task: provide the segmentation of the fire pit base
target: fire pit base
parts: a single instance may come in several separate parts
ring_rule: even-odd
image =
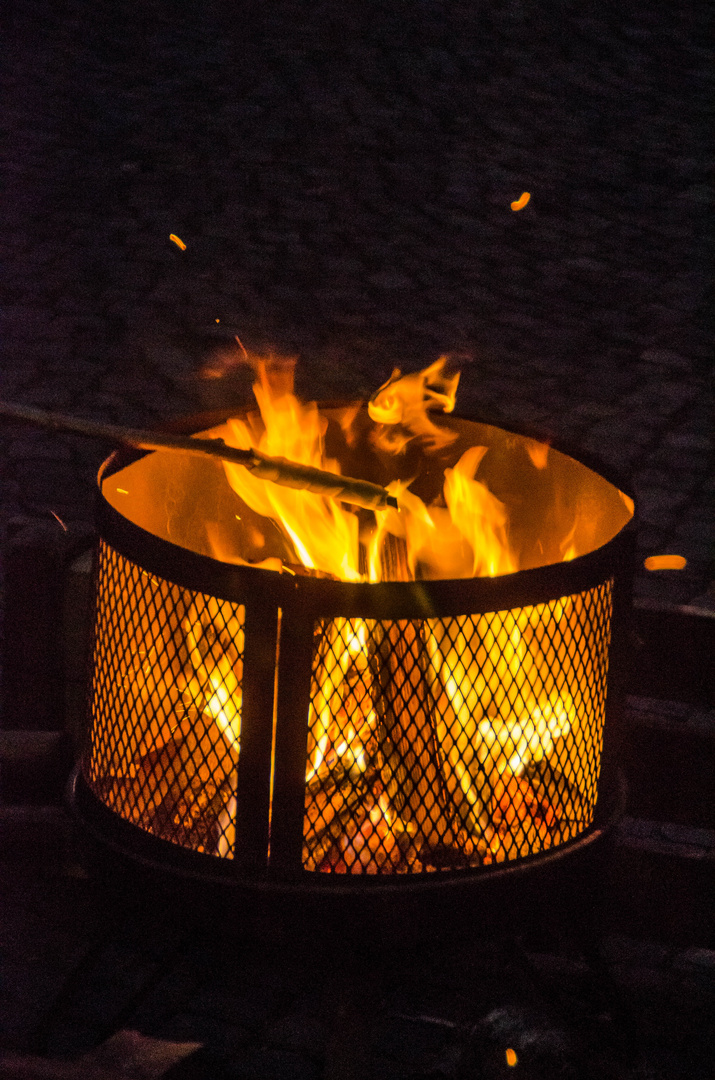
[[[291,879],[265,872],[260,876],[253,875],[233,860],[223,860],[185,849],[153,836],[119,817],[94,795],[78,768],[72,773],[67,791],[70,808],[83,829],[112,857],[143,872],[144,877],[159,883],[183,880],[192,892],[206,890],[212,894],[255,896],[270,894],[277,896],[368,897],[438,895],[448,896],[473,891],[477,886],[498,882],[508,882],[560,864],[565,858],[590,849],[608,835],[624,814],[627,800],[627,783],[622,770],[605,767],[599,783],[599,797],[592,826],[571,841],[517,861],[492,864],[466,873],[446,871],[416,877],[407,875],[380,876],[352,875],[341,876],[307,873]]]

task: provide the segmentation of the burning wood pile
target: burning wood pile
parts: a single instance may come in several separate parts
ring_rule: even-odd
[[[581,627],[584,613],[578,598],[575,612],[570,601],[485,616],[382,622],[340,619],[322,627],[311,712],[303,858],[308,869],[346,873],[417,872],[491,864],[540,851],[575,835],[588,823],[594,777],[578,776],[579,763],[589,756],[591,733],[580,728],[573,697],[553,679],[542,677],[562,619],[576,616]],[[567,682],[584,678],[580,669]]]
[[[143,577],[148,603],[138,610],[124,604],[121,631],[128,644],[125,691],[128,710],[147,719],[146,725],[132,729],[129,738],[119,730],[110,748],[111,768],[102,782],[105,799],[128,819],[150,832],[195,851],[231,856],[235,809],[236,766],[239,752],[242,695],[243,609],[211,597],[193,598],[182,590],[135,568],[134,573]],[[116,568],[104,548],[100,552],[99,574],[110,577]],[[163,609],[171,613],[167,622],[156,629],[154,615]],[[107,592],[113,605],[117,599],[117,590],[110,585]],[[166,669],[162,664],[162,654],[172,658]]]
[[[465,583],[572,560],[609,540],[633,514],[628,498],[581,465],[539,443],[503,432],[489,445],[476,445],[466,422],[434,416],[453,412],[459,378],[442,358],[420,373],[392,376],[368,403],[333,409],[299,401],[294,394],[292,363],[255,361],[257,412],[233,418],[206,434],[237,450],[335,475],[365,476],[388,494],[369,508],[351,502],[347,488],[336,495],[275,484],[233,459],[214,465],[206,491],[187,496],[179,479],[158,511],[135,464],[103,481],[103,493],[110,504],[151,532],[223,563],[359,586],[405,581],[425,584],[415,617],[366,618],[335,614],[314,620],[310,699],[305,725],[302,869],[327,874],[415,874],[484,866],[532,855],[573,838],[591,824],[597,792],[607,679],[612,580],[547,601],[496,610],[465,606],[438,611],[429,595],[430,582]],[[227,858],[234,856],[244,683],[246,607],[146,573],[103,543],[100,549],[97,655],[108,669],[119,636],[128,659],[122,665],[122,703],[106,707],[107,716],[121,708],[123,730],[91,753],[87,776],[104,802],[145,830],[187,848]],[[594,494],[596,481],[617,494],[606,515]],[[118,673],[95,678],[95,702]],[[557,484],[551,456],[570,464]]]

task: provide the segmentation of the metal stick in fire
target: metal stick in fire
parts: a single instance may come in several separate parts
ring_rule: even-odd
[[[367,481],[340,475],[280,458],[270,457],[257,450],[229,447],[221,438],[207,439],[163,433],[95,422],[48,411],[0,401],[0,415],[27,422],[56,431],[72,432],[142,449],[206,455],[239,464],[250,470],[257,477],[280,485],[309,491],[369,509],[398,508],[397,499],[381,486]]]

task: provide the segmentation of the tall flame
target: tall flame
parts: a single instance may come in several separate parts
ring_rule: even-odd
[[[227,462],[223,465],[230,485],[254,512],[272,520],[283,534],[300,565],[348,581],[375,581],[396,576],[394,561],[384,556],[391,537],[405,541],[405,556],[398,577],[417,577],[420,564],[432,575],[450,577],[502,574],[517,569],[509,544],[506,507],[475,476],[487,448],[470,447],[451,469],[446,469],[442,497],[446,505],[425,505],[404,480],[388,482],[388,490],[399,498],[400,510],[377,511],[368,525],[352,510],[323,495],[281,487],[258,479],[243,467]],[[327,424],[315,403],[301,403],[293,392],[294,361],[270,359],[250,361],[257,375],[254,391],[261,417],[228,420],[226,442],[243,449],[254,448],[271,455],[340,474],[339,462],[325,456],[324,439]],[[411,441],[419,441],[425,453],[432,454],[455,442],[457,432],[435,424],[428,414],[432,411],[452,412],[460,374],[445,375],[446,357],[442,357],[423,371],[402,376],[398,368],[368,403],[368,414],[374,425],[370,437],[375,447],[392,455],[400,455]],[[351,444],[358,407],[352,406],[338,417],[347,443]]]
[[[469,545],[473,554],[471,576],[493,576],[512,572],[517,569],[508,544],[508,517],[505,506],[491,493],[485,485],[474,478],[480,462],[486,452],[485,447],[472,447],[465,452],[453,468],[445,470],[444,494],[452,521]]]
[[[225,471],[230,484],[252,510],[276,522],[295,551],[297,561],[307,568],[321,571],[347,581],[360,581],[357,515],[346,510],[333,500],[311,492],[286,488],[256,478],[243,467],[225,461]],[[325,457],[323,443],[325,423],[315,402],[301,403],[293,392],[294,362],[289,361],[256,364],[257,379],[253,388],[259,408],[262,425],[232,418],[227,424],[230,444],[243,449],[256,448],[267,454],[340,474],[338,462]]]

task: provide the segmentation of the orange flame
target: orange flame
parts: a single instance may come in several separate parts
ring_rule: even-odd
[[[228,482],[249,507],[257,513],[272,520],[279,526],[295,554],[295,560],[307,568],[327,573],[346,581],[361,581],[359,567],[358,516],[333,500],[312,492],[282,487],[257,478],[241,466],[224,462]],[[257,448],[266,454],[340,474],[338,462],[325,457],[323,443],[326,425],[315,403],[301,403],[293,393],[294,361],[250,361],[258,377],[253,387],[260,412],[260,423],[255,417],[247,420],[231,419],[227,423],[229,444],[244,449]]]
[[[508,542],[508,517],[505,506],[482,484],[473,478],[486,451],[486,447],[470,447],[462,456],[453,469],[445,470],[444,494],[453,523],[471,548],[473,555],[471,576],[493,576],[513,572],[517,567],[511,555]]]
[[[444,356],[422,371],[402,376],[400,369],[395,368],[389,380],[373,395],[368,405],[368,412],[371,419],[381,426],[374,435],[374,444],[393,453],[402,451],[411,440],[419,438],[426,449],[433,451],[450,444],[457,436],[445,428],[438,428],[428,417],[428,411],[437,410],[448,413],[453,412],[460,375],[444,376],[443,372],[448,358]],[[398,424],[401,431],[395,429]]]
[[[326,573],[346,581],[377,580],[394,577],[394,567],[385,574],[385,546],[392,536],[405,542],[404,567],[397,576],[416,577],[420,563],[434,576],[454,577],[508,573],[517,568],[509,546],[506,507],[474,476],[487,448],[470,447],[444,476],[443,505],[427,505],[409,489],[410,481],[390,481],[386,488],[398,497],[400,511],[378,511],[372,524],[361,524],[357,514],[323,495],[280,487],[258,479],[240,466],[225,462],[226,475],[233,489],[255,512],[276,522],[297,562],[310,570]],[[237,447],[258,449],[267,454],[339,473],[339,463],[325,456],[324,439],[327,422],[314,403],[301,403],[293,393],[294,361],[251,358],[243,349],[244,357],[258,375],[253,388],[261,415],[227,422],[226,442]],[[375,424],[371,437],[379,448],[398,455],[411,440],[417,440],[431,454],[455,441],[457,432],[436,426],[427,415],[430,410],[453,411],[459,375],[444,376],[445,356],[423,371],[402,377],[397,369],[368,405],[368,414]],[[354,422],[360,407],[354,404],[339,415],[339,423],[348,446],[354,439]]]
[[[544,470],[547,466],[548,461],[549,445],[546,443],[542,443],[535,440],[528,440],[526,443],[526,449],[530,459],[535,467],[540,470]]]

